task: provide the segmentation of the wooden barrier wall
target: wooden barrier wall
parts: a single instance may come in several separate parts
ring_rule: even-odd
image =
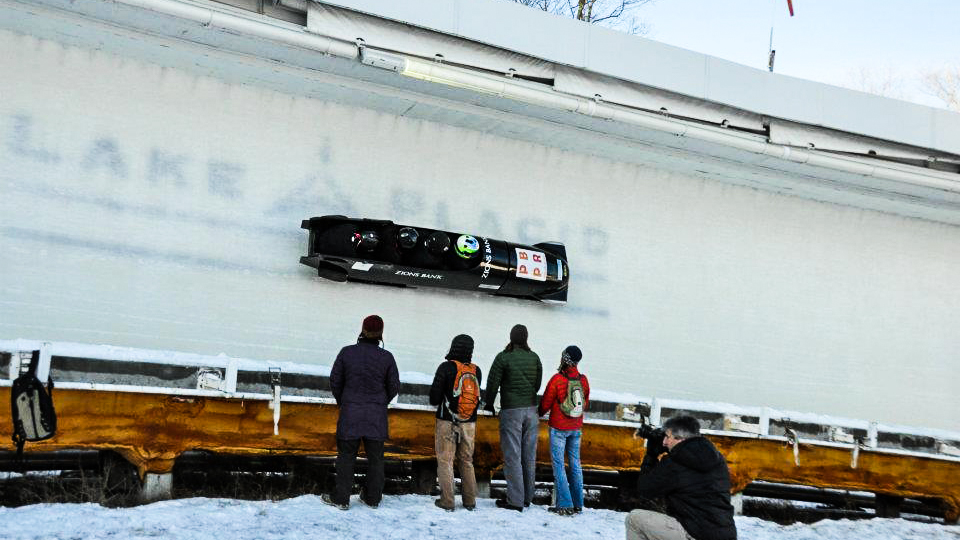
[[[278,436],[273,434],[273,412],[268,401],[240,399],[106,391],[54,389],[54,399],[58,415],[58,432],[54,438],[38,443],[28,443],[26,452],[77,449],[115,450],[136,466],[143,478],[146,473],[170,473],[178,455],[192,449],[239,455],[336,455],[337,408],[330,404],[282,402]],[[793,447],[780,441],[728,435],[709,435],[729,463],[733,492],[739,492],[755,480],[874,492],[891,496],[932,498],[944,501],[947,521],[956,521],[960,515],[960,462],[907,455],[861,451],[853,468],[851,449],[801,443],[796,461]],[[644,455],[643,440],[635,438],[633,426],[585,424],[580,457],[584,468],[623,471],[637,471]],[[434,459],[434,414],[428,410],[390,409],[390,439],[386,448],[388,457],[399,459],[424,460]],[[478,419],[474,461],[479,476],[500,467],[498,419],[484,415]],[[547,423],[541,422],[537,462],[550,464]],[[9,419],[10,387],[0,388],[0,413]],[[11,422],[0,422],[0,438],[11,440]]]

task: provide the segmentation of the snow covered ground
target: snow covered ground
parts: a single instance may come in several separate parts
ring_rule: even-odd
[[[168,501],[128,509],[108,509],[95,504],[44,504],[14,508],[0,508],[0,538],[21,540],[88,539],[120,538],[125,539],[167,538],[188,540],[301,539],[432,539],[463,538],[537,540],[560,538],[624,539],[624,512],[588,509],[577,517],[559,517],[548,513],[545,507],[534,507],[522,513],[495,508],[493,499],[481,499],[475,512],[459,509],[451,514],[436,508],[430,495],[386,496],[379,509],[370,509],[353,497],[351,510],[345,512],[323,504],[317,496],[306,496],[274,502],[199,498]],[[960,540],[960,527],[889,519],[823,521],[810,525],[783,526],[749,517],[737,517],[740,540]]]

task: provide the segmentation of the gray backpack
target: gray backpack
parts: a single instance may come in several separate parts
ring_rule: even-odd
[[[17,448],[17,457],[21,458],[25,442],[43,441],[52,437],[56,434],[56,415],[53,404],[52,397],[53,381],[49,376],[46,388],[36,376],[37,367],[39,362],[40,350],[34,350],[32,355],[28,370],[18,376],[11,386],[11,407],[13,426],[13,441]]]

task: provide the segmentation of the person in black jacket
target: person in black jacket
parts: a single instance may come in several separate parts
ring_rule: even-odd
[[[730,477],[725,458],[710,441],[700,435],[699,421],[690,416],[678,416],[664,422],[663,445],[668,451],[650,471],[641,475],[638,484],[639,496],[644,499],[665,499],[667,514],[648,510],[633,510],[626,518],[626,540],[736,540],[737,536],[734,518],[734,510],[730,502]]]
[[[332,392],[340,409],[337,426],[336,488],[333,495],[324,494],[320,499],[343,510],[348,510],[353,481],[353,474],[357,453],[362,442],[368,461],[365,489],[361,493],[361,501],[372,507],[377,507],[381,501],[384,482],[384,444],[388,437],[387,406],[399,392],[399,377],[397,365],[392,354],[380,346],[384,324],[382,318],[372,314],[364,319],[361,333],[356,344],[344,347],[337,356],[329,378]]]
[[[471,362],[474,342],[469,335],[462,334],[453,338],[446,360],[438,366],[430,390],[430,404],[437,406],[435,434],[435,447],[437,455],[437,468],[441,497],[435,501],[435,505],[447,511],[453,511],[455,507],[453,469],[455,459],[459,460],[462,491],[461,496],[464,509],[474,510],[476,506],[476,482],[473,464],[473,458],[477,412],[479,405],[479,392],[482,376],[480,368]]]

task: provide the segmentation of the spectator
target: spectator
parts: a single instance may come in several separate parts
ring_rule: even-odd
[[[562,515],[570,515],[581,512],[583,507],[583,479],[580,458],[580,445],[582,425],[589,398],[589,384],[586,377],[578,371],[578,364],[582,357],[582,353],[579,347],[571,345],[563,351],[558,372],[548,382],[538,410],[540,416],[549,413],[550,441],[556,498],[555,505],[547,510]],[[569,478],[564,466],[565,454],[569,464]]]
[[[482,375],[480,368],[472,363],[474,340],[468,335],[462,334],[453,338],[446,360],[438,366],[430,391],[430,404],[437,406],[435,434],[435,445],[437,456],[437,468],[441,497],[435,501],[435,505],[447,511],[454,511],[455,505],[453,469],[455,459],[459,461],[462,505],[466,510],[474,510],[476,505],[476,482],[473,464],[473,458],[477,411],[480,399],[479,391]]]
[[[333,495],[324,494],[321,499],[326,503],[347,511],[353,484],[356,456],[362,441],[368,463],[365,488],[361,491],[360,500],[375,509],[381,501],[384,482],[384,444],[388,438],[387,406],[399,392],[399,377],[397,365],[392,354],[380,346],[384,324],[382,318],[373,314],[363,320],[361,333],[356,344],[344,347],[337,356],[330,374],[330,385],[339,408],[337,431],[336,487]]]
[[[518,324],[511,329],[509,344],[495,358],[490,371],[486,390],[485,409],[494,413],[494,401],[499,390],[501,405],[499,434],[504,463],[504,473],[507,484],[507,497],[496,501],[498,507],[521,511],[532,503],[534,492],[536,448],[538,435],[537,393],[541,385],[542,365],[538,356],[527,345],[528,331],[525,326]]]

